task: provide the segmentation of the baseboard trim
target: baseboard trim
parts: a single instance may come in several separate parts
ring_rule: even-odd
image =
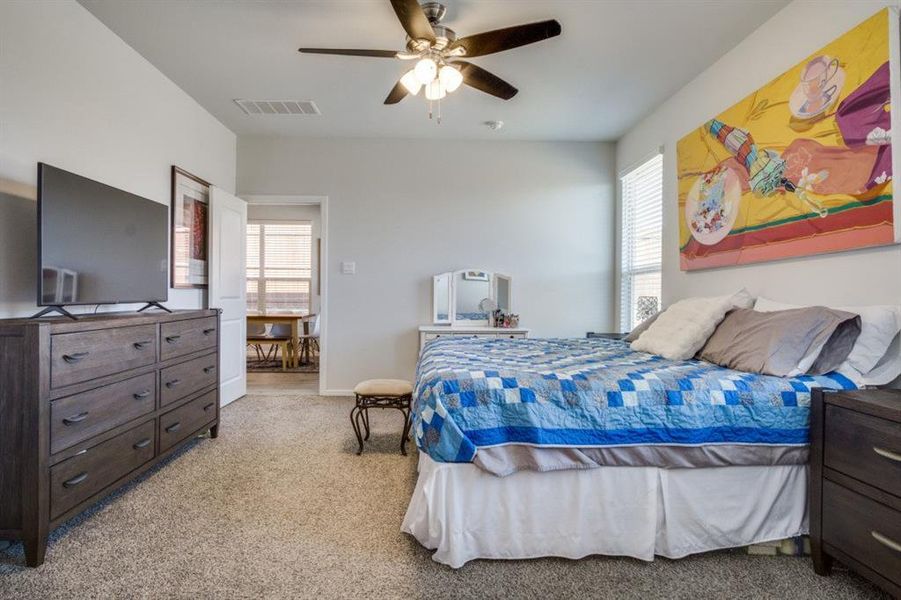
[[[353,390],[328,389],[326,390],[321,390],[320,393],[321,396],[353,396],[354,394]]]

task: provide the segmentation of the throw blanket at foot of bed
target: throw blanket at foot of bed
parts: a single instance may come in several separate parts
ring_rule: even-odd
[[[698,360],[672,361],[655,355],[632,351],[625,342],[603,339],[518,339],[450,338],[435,339],[424,348],[418,367],[414,407],[414,429],[418,447],[437,462],[473,462],[480,448],[522,444],[542,448],[603,448],[641,446],[763,445],[778,446],[803,446],[808,443],[810,390],[814,388],[854,389],[852,381],[838,374],[784,378],[733,371]]]

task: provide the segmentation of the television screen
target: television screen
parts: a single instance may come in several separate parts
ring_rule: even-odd
[[[165,301],[168,295],[168,206],[161,204],[40,162],[38,168],[38,302],[39,306]]]

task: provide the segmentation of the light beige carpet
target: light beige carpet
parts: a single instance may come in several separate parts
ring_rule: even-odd
[[[629,559],[594,557],[582,560],[474,561],[457,572],[430,560],[430,552],[398,530],[415,480],[415,450],[405,459],[397,450],[402,417],[396,411],[372,412],[373,438],[360,458],[353,454],[355,440],[348,420],[351,400],[310,396],[250,396],[224,408],[221,434],[217,440],[202,439],[164,465],[55,532],[43,567],[26,570],[19,543],[0,551],[0,598],[150,598],[173,597],[212,598],[469,598],[855,598],[878,597],[877,590],[856,576],[841,571],[828,579],[815,576],[808,558],[756,557],[737,552],[712,553],[676,561],[659,559],[651,564]]]

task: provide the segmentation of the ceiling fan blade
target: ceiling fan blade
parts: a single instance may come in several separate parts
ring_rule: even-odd
[[[405,98],[409,94],[406,88],[399,80],[389,94],[385,100],[383,104],[389,105],[398,103]]]
[[[465,57],[478,57],[511,49],[545,40],[560,35],[562,30],[560,23],[556,19],[539,22],[490,31],[457,39],[450,47],[451,50],[461,47],[465,49]]]
[[[336,55],[374,57],[387,58],[397,58],[397,52],[388,50],[345,49],[308,48],[299,48],[299,52],[303,53]]]
[[[463,82],[473,88],[505,100],[509,100],[517,94],[518,90],[510,84],[489,72],[474,64],[463,61],[455,61],[451,64],[458,66],[463,76]]]
[[[418,40],[420,39],[427,40],[431,43],[436,42],[436,37],[431,25],[422,8],[417,0],[391,0],[392,6],[403,27],[412,40]]]

